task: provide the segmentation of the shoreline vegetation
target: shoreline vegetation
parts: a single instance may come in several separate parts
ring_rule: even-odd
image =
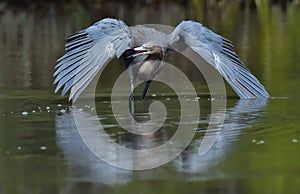
[[[130,6],[138,4],[147,6],[148,5],[157,5],[167,3],[175,4],[179,4],[183,6],[193,7],[212,8],[217,7],[219,8],[228,6],[228,4],[236,3],[241,9],[249,8],[253,10],[266,9],[266,7],[270,8],[275,6],[280,8],[285,11],[289,6],[298,7],[300,3],[300,0],[241,0],[237,1],[225,0],[178,0],[174,1],[170,0],[143,0],[139,1],[133,0],[129,0],[125,1],[121,0],[112,0],[108,1],[102,0],[0,0],[0,11],[6,8],[11,8],[22,9],[47,7],[49,5],[54,5],[60,8],[66,8],[80,6],[86,9],[100,9],[100,10],[108,4],[113,3],[121,4],[129,7]]]

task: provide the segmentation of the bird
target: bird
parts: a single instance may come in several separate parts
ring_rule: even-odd
[[[130,67],[131,66],[132,67],[131,78],[131,85],[130,96],[132,100],[133,98],[133,92],[135,79],[138,79],[142,81],[146,82],[144,89],[141,96],[141,99],[144,99],[148,89],[155,75],[157,75],[160,70],[162,66],[162,61],[164,56],[164,52],[161,46],[160,46],[156,43],[152,41],[148,41],[141,45],[132,49],[129,49],[124,52],[122,56],[123,58],[123,62],[126,68]]]
[[[147,26],[140,25],[128,27],[125,22],[119,19],[109,18],[105,18],[90,26],[71,35],[66,38],[65,50],[66,52],[62,57],[58,59],[53,76],[55,77],[54,84],[57,84],[55,91],[56,94],[63,86],[62,95],[65,95],[70,89],[69,99],[75,102],[97,74],[115,57],[123,59],[125,69],[130,69],[129,73],[130,77],[130,99],[134,100],[133,96],[134,84],[137,79],[144,81],[145,84],[141,99],[145,99],[147,91],[154,77],[159,73],[168,52],[172,48],[176,48],[180,51],[184,50],[188,47],[205,60],[210,65],[219,72],[241,99],[264,98],[269,98],[270,96],[263,85],[259,81],[242,63],[240,59],[234,50],[233,45],[231,41],[214,32],[200,23],[192,20],[183,21],[177,25],[175,29],[170,33],[166,33]]]

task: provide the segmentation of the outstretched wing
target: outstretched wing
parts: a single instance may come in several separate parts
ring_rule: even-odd
[[[195,51],[198,54],[207,62],[219,71],[219,72],[230,85],[237,94],[242,99],[258,98],[263,97],[268,98],[270,97],[268,93],[263,86],[253,74],[244,66],[242,64],[239,58],[235,52],[234,52],[232,43],[228,40],[217,34],[213,32],[199,23],[192,21],[184,21],[180,23],[170,35],[171,38],[177,40],[184,39],[185,44]]]
[[[56,61],[59,63],[55,66],[56,70],[54,74],[55,78],[54,84],[58,83],[55,92],[57,92],[63,85],[64,87],[62,94],[63,96],[72,87],[69,100],[73,99],[75,101],[97,74],[104,66],[107,63],[115,56],[120,57],[125,50],[129,47],[131,43],[130,32],[128,26],[123,21],[109,18],[106,18],[83,30],[75,33],[67,38],[65,48],[67,53]]]

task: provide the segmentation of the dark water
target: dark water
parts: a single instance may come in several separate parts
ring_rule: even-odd
[[[169,4],[129,5],[113,3],[99,4],[89,11],[75,3],[64,8],[51,5],[40,10],[32,8],[22,9],[7,8],[2,3],[0,7],[0,143],[0,193],[188,193],[300,193],[300,104],[299,100],[300,68],[300,7],[289,5],[285,11],[275,6],[268,8],[262,6],[258,10],[242,9],[235,3],[213,5],[203,8],[201,3],[194,1],[193,5]],[[273,98],[266,100],[239,100],[228,86],[228,96],[226,118],[222,131],[212,149],[205,155],[199,156],[198,149],[209,121],[210,102],[207,88],[200,74],[185,59],[178,59],[180,67],[187,73],[195,86],[200,97],[201,118],[192,143],[181,155],[171,162],[161,167],[144,171],[132,171],[115,168],[101,161],[88,151],[79,136],[73,119],[67,98],[54,94],[53,76],[55,60],[63,54],[64,39],[68,34],[81,29],[106,16],[117,17],[124,20],[130,25],[145,23],[156,23],[174,26],[184,19],[195,19],[233,41],[241,59],[266,87]],[[96,96],[96,108],[107,133],[116,142],[133,145],[136,140],[117,125],[110,107],[110,91],[114,81],[123,68],[118,60],[114,60],[101,76]],[[151,146],[171,136],[177,128],[180,111],[177,99],[167,87],[156,83],[150,89],[147,103],[154,99],[163,102],[169,110],[164,129],[150,140]],[[144,104],[137,101],[137,108],[143,109]]]

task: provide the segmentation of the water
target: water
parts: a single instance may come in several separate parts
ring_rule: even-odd
[[[300,193],[300,169],[299,151],[300,147],[300,104],[299,100],[300,47],[299,8],[290,5],[283,12],[277,5],[269,9],[262,7],[257,12],[250,9],[242,9],[236,4],[232,3],[227,6],[214,4],[202,9],[196,0],[193,4],[184,5],[175,3],[171,5],[161,4],[156,5],[151,4],[144,8],[137,4],[130,10],[127,5],[115,3],[94,6],[89,13],[77,3],[62,9],[52,5],[39,11],[33,8],[21,9],[2,9],[0,17],[0,38],[2,42],[0,50],[0,193],[159,193]],[[185,59],[174,60],[180,63],[176,65],[187,73],[195,86],[200,99],[201,115],[194,139],[187,149],[173,161],[161,167],[144,171],[132,171],[115,168],[101,161],[88,151],[78,134],[67,97],[61,97],[53,92],[54,88],[52,84],[55,61],[63,52],[63,40],[69,34],[86,26],[106,16],[112,16],[122,18],[130,25],[142,23],[159,23],[174,26],[186,17],[197,20],[233,41],[241,59],[266,87],[272,98],[267,100],[239,100],[228,86],[228,95],[226,119],[218,140],[207,154],[199,157],[198,150],[206,128],[210,114],[210,101],[207,88],[199,72]],[[179,102],[170,89],[156,82],[151,86],[146,103],[137,102],[137,109],[141,114],[152,100],[159,100],[164,103],[168,111],[168,116],[163,129],[149,139],[141,139],[131,136],[118,126],[111,111],[109,94],[114,81],[123,70],[119,60],[114,60],[101,76],[96,95],[96,109],[108,135],[116,142],[129,146],[154,146],[172,136],[177,128],[180,115]],[[152,17],[153,9],[159,17]],[[145,115],[140,114],[139,119],[143,119]],[[134,13],[140,16],[135,18]]]

